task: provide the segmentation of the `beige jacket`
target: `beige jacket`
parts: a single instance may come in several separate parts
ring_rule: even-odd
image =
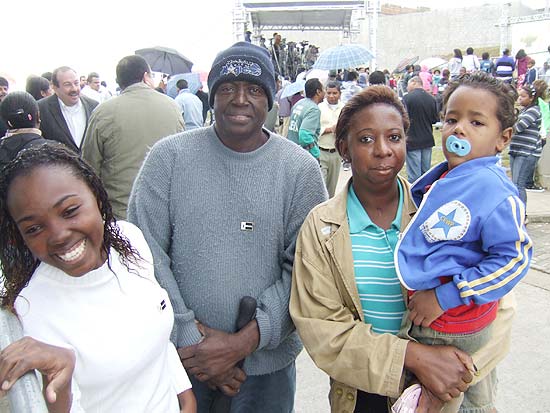
[[[402,378],[407,341],[394,335],[372,333],[370,324],[365,324],[355,280],[350,236],[346,210],[348,188],[351,180],[345,190],[312,210],[302,226],[297,242],[293,273],[293,281],[290,302],[290,313],[306,349],[316,365],[331,377],[331,388],[329,398],[332,412],[350,413],[354,410],[357,390],[393,397],[398,397],[402,390]],[[498,316],[493,325],[493,338],[488,345],[472,357],[481,374],[475,380],[485,376],[508,353],[511,321],[515,313],[515,300],[513,296],[508,296],[500,301]],[[401,220],[403,230],[410,220],[416,209],[408,191],[406,191]],[[404,187],[409,188],[409,184],[404,179],[399,178]]]

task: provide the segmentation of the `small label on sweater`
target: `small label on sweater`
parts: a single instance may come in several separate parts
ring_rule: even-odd
[[[247,222],[243,221],[242,223],[241,221],[240,227],[241,231],[253,231],[254,229],[254,223],[252,222]]]
[[[321,232],[323,235],[327,235],[331,233],[331,228],[330,226],[326,226],[322,228],[321,227]]]

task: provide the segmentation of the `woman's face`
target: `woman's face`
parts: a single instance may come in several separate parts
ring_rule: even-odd
[[[362,185],[369,187],[393,182],[404,164],[406,153],[405,133],[403,127],[403,118],[397,109],[389,104],[378,103],[370,105],[355,113],[351,120],[348,136],[339,142],[340,152],[346,158],[350,160],[355,184]]]
[[[102,250],[104,229],[103,222],[96,198],[86,183],[75,176],[68,167],[50,165],[37,167],[27,175],[18,176],[11,184],[8,191],[7,203],[9,212],[15,222],[26,245],[36,258],[59,269],[72,276],[79,277],[101,266],[107,258]]]

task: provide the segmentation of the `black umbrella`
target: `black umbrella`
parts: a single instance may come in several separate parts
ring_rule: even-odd
[[[135,51],[135,54],[143,57],[149,64],[152,71],[165,73],[170,75],[182,73],[190,73],[193,63],[187,58],[174,49],[158,46],[154,47],[141,49]]]

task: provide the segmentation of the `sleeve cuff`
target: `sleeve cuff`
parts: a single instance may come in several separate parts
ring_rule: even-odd
[[[465,304],[462,300],[460,296],[460,292],[456,286],[453,282],[449,282],[435,288],[436,296],[440,306],[445,311],[459,306]]]
[[[256,319],[258,326],[260,338],[257,350],[261,349],[267,346],[271,340],[272,336],[272,330],[269,318],[266,312],[257,307],[256,312]]]
[[[171,341],[175,344],[176,348],[185,347],[196,344],[203,338],[197,327],[194,320],[182,320],[182,317],[176,314],[175,317],[174,327],[171,336]]]

